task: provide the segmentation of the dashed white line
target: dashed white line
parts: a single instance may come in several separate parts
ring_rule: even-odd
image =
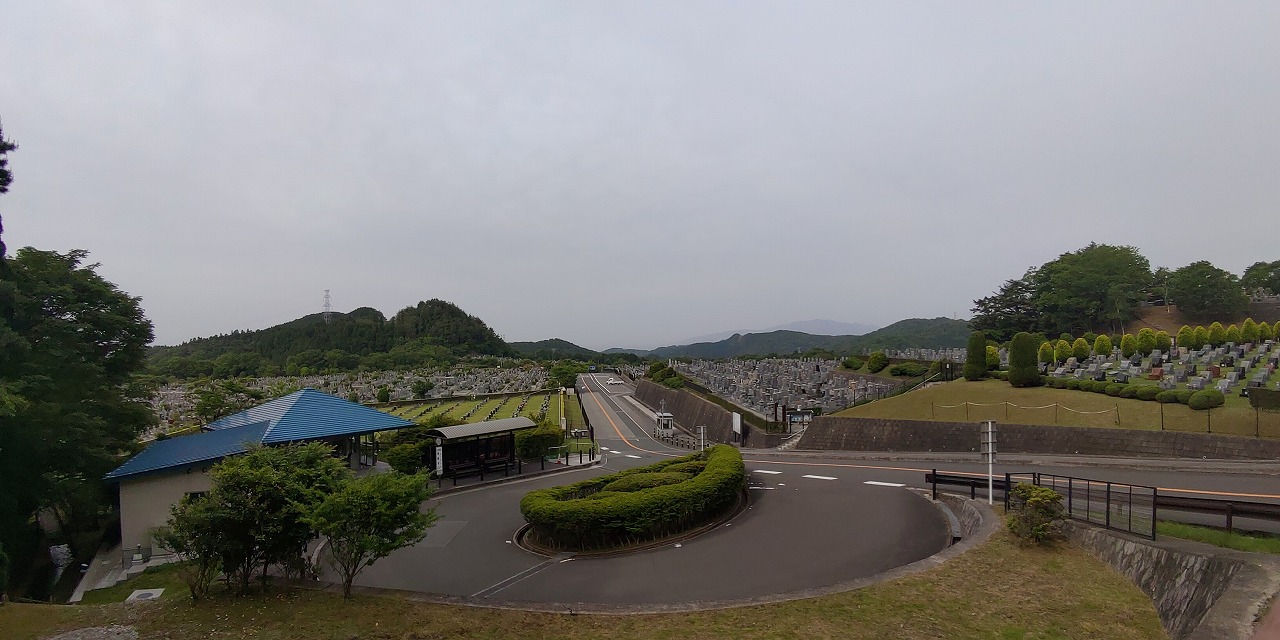
[[[756,469],[751,471],[755,473],[774,475],[777,475],[783,472],[768,470],[762,470]]]
[[[874,481],[865,481],[864,484],[877,486],[894,487],[905,487],[905,484],[897,483],[893,483]]]
[[[628,453],[625,457],[636,459],[641,459],[641,456],[629,454]]]
[[[838,478],[829,476],[815,475],[804,475],[801,477],[805,478],[825,480],[835,480]]]

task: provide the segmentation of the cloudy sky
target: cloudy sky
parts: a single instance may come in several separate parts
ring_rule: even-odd
[[[0,122],[21,149],[9,155],[16,179],[0,206],[9,248],[88,249],[106,277],[142,300],[162,345],[237,329],[264,328],[320,309],[325,288],[339,312],[368,305],[390,314],[421,299],[443,298],[482,318],[509,341],[561,337],[589,347],[651,347],[725,329],[759,328],[813,318],[882,325],[909,317],[967,317],[973,301],[1026,270],[1093,241],[1137,246],[1156,266],[1178,267],[1203,258],[1238,274],[1255,260],[1280,260],[1280,2],[1210,2],[631,2],[24,2],[0,0]]]

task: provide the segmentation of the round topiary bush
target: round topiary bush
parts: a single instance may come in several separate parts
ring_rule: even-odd
[[[1138,389],[1138,385],[1124,385],[1118,395],[1120,398],[1131,399],[1136,398]]]
[[[677,484],[691,479],[693,475],[688,473],[670,472],[664,470],[660,472],[641,473],[630,475],[617,479],[601,488],[601,492],[630,492],[662,486]]]
[[[1163,390],[1155,395],[1155,400],[1160,403],[1177,403],[1179,402],[1177,390]]]
[[[1188,389],[1180,389],[1176,391],[1177,401],[1182,404],[1188,404],[1190,399],[1194,392]]]
[[[737,504],[745,485],[745,470],[740,452],[734,447],[717,445],[706,451],[648,466],[590,479],[575,484],[532,491],[521,500],[521,512],[530,526],[529,535],[539,544],[558,549],[585,550],[624,546],[662,538],[695,528],[720,516]],[[670,467],[693,461],[704,462],[701,472],[686,478],[683,482],[625,491],[604,491],[605,487],[630,476],[647,475],[664,476]]]
[[[1033,387],[1042,385],[1042,377],[1039,372],[1037,359],[1038,341],[1031,334],[1024,332],[1019,332],[1013,338],[1010,345],[1009,358],[1009,370],[1002,379],[1007,379],[1012,387]]]
[[[1113,383],[1105,385],[1104,389],[1104,393],[1109,396],[1115,397],[1119,397],[1121,392],[1125,387],[1126,385],[1118,383]]]
[[[1086,389],[1087,384],[1087,390],[1096,393],[1105,393],[1108,383],[1104,381],[1086,381],[1082,383],[1082,389]]]
[[[867,370],[871,373],[877,373],[884,369],[889,363],[887,355],[882,351],[877,351],[869,355],[867,362]]]
[[[1225,398],[1223,394],[1215,389],[1205,389],[1193,393],[1190,397],[1187,403],[1189,407],[1195,410],[1204,410],[1222,406],[1225,402]]]
[[[1140,400],[1149,401],[1155,400],[1162,390],[1155,386],[1145,385],[1138,388],[1135,397]]]
[[[1082,380],[1072,378],[1074,379],[1066,379],[1066,388],[1073,390],[1080,390],[1081,386]]]

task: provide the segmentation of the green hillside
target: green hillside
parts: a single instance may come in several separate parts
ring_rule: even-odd
[[[522,356],[538,360],[576,359],[587,360],[597,358],[602,354],[559,338],[554,338],[535,342],[515,342],[509,343],[511,348]]]
[[[722,341],[662,347],[645,355],[658,358],[687,357],[713,359],[739,357],[749,355],[787,355],[805,352],[814,349],[821,349],[843,354],[852,354],[874,349],[935,348],[964,347],[970,331],[967,321],[939,317],[931,319],[906,319],[861,336],[824,336],[791,331],[775,331],[763,333],[737,334]]]

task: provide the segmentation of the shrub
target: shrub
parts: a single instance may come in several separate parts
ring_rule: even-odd
[[[1124,334],[1121,340],[1120,346],[1122,355],[1126,358],[1133,356],[1138,350],[1138,345],[1135,337],[1131,334]]]
[[[992,375],[999,380],[1004,381],[1009,381],[1009,372],[1001,370],[1001,371],[992,372]]]
[[[1073,378],[1066,379],[1066,389],[1077,390],[1081,389],[1082,380]]]
[[[1221,323],[1215,321],[1208,327],[1208,344],[1214,347],[1218,347],[1226,343],[1226,331]]]
[[[1224,395],[1216,389],[1204,389],[1193,393],[1190,397],[1187,403],[1190,408],[1196,410],[1203,410],[1223,406],[1225,399]]]
[[[382,457],[393,470],[410,475],[418,472],[423,466],[424,448],[419,444],[406,443],[395,445],[387,449],[382,453]]]
[[[1062,505],[1062,495],[1052,489],[1020,482],[1010,493],[1010,507],[1012,512],[1006,519],[1006,527],[1023,544],[1050,545],[1062,537],[1060,522],[1064,519],[1064,511]]]
[[[987,345],[985,350],[986,356],[986,366],[988,370],[995,370],[999,368],[1000,362],[999,348],[993,345]]]
[[[1126,386],[1120,391],[1119,398],[1132,399],[1137,397],[1138,390],[1143,387],[1150,388],[1150,385],[1139,385],[1131,384]]]
[[[1065,381],[1059,378],[1051,377],[1046,377],[1044,380],[1044,385],[1051,388],[1060,388],[1061,383]]]
[[[1076,339],[1072,345],[1072,354],[1080,363],[1091,355],[1091,344],[1082,337]]]
[[[1155,400],[1160,403],[1177,403],[1179,402],[1177,390],[1160,390],[1155,396]]]
[[[1059,340],[1055,345],[1055,349],[1054,354],[1056,362],[1061,363],[1065,362],[1068,358],[1072,356],[1071,349],[1071,343],[1065,340]]]
[[[877,373],[883,370],[888,364],[888,357],[883,351],[877,351],[869,355],[867,362],[867,368],[870,373]]]
[[[1199,349],[1209,344],[1209,334],[1207,329],[1203,325],[1198,325],[1193,331],[1193,341],[1191,349]]]
[[[1006,376],[1011,385],[1015,387],[1032,387],[1041,385],[1042,379],[1038,369],[1036,340],[1030,333],[1020,332],[1013,337],[1010,345],[1009,362],[1009,369]]]
[[[686,481],[692,478],[694,474],[664,471],[629,475],[613,481],[601,488],[601,492],[630,492],[662,486],[676,484]]]
[[[1225,331],[1225,341],[1237,344],[1241,344],[1243,342],[1241,330],[1234,324],[1230,324]]]
[[[1095,343],[1098,335],[1092,332],[1086,332],[1082,337],[1087,343],[1091,345]]]
[[[842,361],[842,366],[850,370],[860,370],[865,364],[864,360],[855,356],[852,356]]]
[[[890,375],[897,376],[918,377],[923,375],[927,372],[928,368],[921,364],[912,362],[908,362],[895,365],[889,368]]]
[[[1113,348],[1112,340],[1107,335],[1098,335],[1094,342],[1094,352],[1099,355],[1104,357],[1110,355]]]
[[[659,538],[698,526],[718,516],[736,503],[745,483],[745,472],[741,455],[735,447],[717,445],[704,452],[587,480],[574,484],[529,492],[521,501],[521,512],[531,526],[531,532],[538,541],[556,548],[585,549],[617,546]],[[607,485],[628,476],[661,472],[674,465],[695,460],[705,462],[704,470],[680,484],[669,484],[628,492],[606,492],[607,496],[591,499]]]
[[[1091,385],[1091,390],[1095,393],[1106,393],[1107,388],[1112,384],[1105,381],[1093,381]]]
[[[1266,321],[1258,324],[1259,341],[1263,341],[1270,340],[1275,338],[1275,325],[1268,324]]]
[[[558,426],[548,422],[543,422],[533,429],[528,429],[518,432],[515,437],[515,443],[516,451],[520,458],[525,460],[543,458],[551,452],[552,448],[562,444],[564,433]]]
[[[1190,349],[1195,348],[1199,348],[1194,346],[1195,341],[1194,334],[1194,329],[1187,325],[1183,325],[1178,331],[1176,335],[1176,342],[1178,347],[1185,347]]]
[[[1156,333],[1150,328],[1145,327],[1140,329],[1137,335],[1137,352],[1145,356],[1150,354],[1155,349],[1156,341]]]
[[[1112,383],[1104,386],[1104,393],[1109,396],[1116,397],[1120,396],[1121,391],[1127,386],[1119,383]]]
[[[1155,348],[1160,350],[1163,353],[1168,354],[1172,347],[1172,339],[1169,333],[1163,330],[1155,332]]]
[[[968,339],[966,357],[963,373],[965,380],[976,381],[986,377],[987,366],[985,358],[986,350],[986,338],[982,331],[973,331]]]
[[[1050,363],[1054,363],[1054,352],[1053,343],[1045,341],[1040,344],[1037,356],[1039,362]]]
[[[1156,400],[1158,394],[1159,394],[1163,391],[1159,388],[1151,385],[1143,385],[1137,389],[1135,397],[1140,400],[1149,401]]]
[[[383,386],[378,389],[376,393],[376,398],[377,402],[381,403],[385,403],[390,401],[391,391],[389,387]]]
[[[1259,327],[1252,318],[1246,318],[1241,327],[1240,332],[1241,338],[1243,342],[1251,343],[1255,343],[1259,342]]]
[[[663,468],[663,472],[680,473],[694,475],[701,473],[706,466],[706,462],[702,460],[692,460],[690,461],[673,464]]]
[[[1191,396],[1195,393],[1191,390],[1187,389],[1179,389],[1175,391],[1176,397],[1178,402],[1185,405],[1189,403]]]

